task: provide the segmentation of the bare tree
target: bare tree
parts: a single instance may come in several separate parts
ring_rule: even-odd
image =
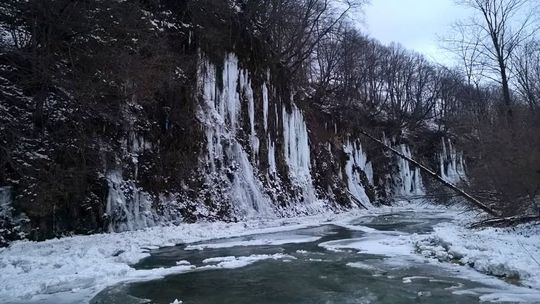
[[[342,24],[348,14],[362,7],[367,0],[340,0],[336,1],[324,0],[273,0],[265,2],[259,8],[265,17],[257,24],[258,30],[266,35],[265,39],[282,63],[290,69],[293,74],[306,67],[320,45],[321,41],[334,33]]]
[[[513,74],[515,74],[516,90],[522,99],[533,109],[540,106],[540,41],[531,41],[520,47],[512,57]]]
[[[470,68],[478,65],[487,69],[483,75],[496,80],[501,86],[504,104],[506,105],[508,117],[512,117],[512,101],[510,85],[510,59],[518,47],[537,32],[536,11],[533,7],[537,1],[525,0],[457,0],[458,3],[474,10],[478,14],[467,23],[460,23],[461,31],[464,35],[462,40],[457,42],[462,45],[456,49],[467,51],[461,55],[471,56],[465,60],[473,60],[477,63],[469,63]]]
[[[453,26],[451,36],[443,39],[443,47],[456,55],[460,63],[460,69],[463,71],[467,85],[475,85],[477,88],[480,84],[480,78],[484,71],[483,65],[480,62],[480,53],[479,49],[480,45],[480,40],[469,41],[473,29],[466,23],[462,22],[456,22]]]

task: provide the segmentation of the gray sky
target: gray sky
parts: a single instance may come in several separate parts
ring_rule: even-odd
[[[451,64],[453,61],[450,55],[443,50],[439,48],[440,43],[437,37],[442,36],[449,31],[450,25],[459,19],[466,18],[468,14],[467,10],[454,4],[454,0],[371,0],[371,4],[364,9],[365,13],[365,24],[363,28],[370,36],[379,40],[384,44],[388,44],[393,41],[401,43],[405,48],[417,51],[425,55],[428,59],[445,64]]]

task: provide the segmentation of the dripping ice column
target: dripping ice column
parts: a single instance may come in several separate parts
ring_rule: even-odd
[[[274,144],[269,135],[268,140],[268,154],[269,174],[275,176],[276,172],[277,174],[277,169],[275,155],[275,144]]]
[[[444,137],[442,140],[442,153],[439,157],[440,161],[440,170],[442,178],[447,181],[454,184],[458,183],[462,181],[467,181],[466,172],[465,174],[463,155],[462,153],[458,153],[455,148],[452,144],[450,139],[447,140],[448,145],[447,146]]]
[[[421,177],[420,170],[419,168],[411,168],[409,162],[405,159],[401,157],[397,157],[398,165],[398,169],[399,178],[401,182],[399,186],[397,191],[400,195],[407,196],[412,196],[425,195]],[[402,143],[399,148],[400,148],[402,154],[412,159],[410,150],[408,146]]]
[[[349,140],[344,147],[344,151],[349,156],[345,166],[345,171],[347,178],[347,184],[350,193],[365,206],[370,206],[370,200],[366,193],[361,179],[359,170],[362,170],[366,175],[370,183],[373,184],[373,177],[372,166],[367,160],[367,156],[363,153],[361,145],[352,144]]]
[[[311,183],[310,162],[310,154],[307,129],[306,125],[303,119],[303,115],[295,105],[293,105],[291,114],[288,114],[284,106],[283,111],[283,117],[284,127],[283,132],[284,136],[285,158],[291,172],[293,178],[299,181]]]
[[[254,96],[253,91],[249,77],[247,72],[243,71],[240,75],[239,82],[240,80],[240,86],[247,100],[248,104],[248,114],[250,125],[250,143],[254,161],[258,163],[259,144],[259,140],[255,131],[255,111]]]
[[[263,191],[261,182],[254,173],[254,168],[249,160],[247,152],[236,138],[240,107],[240,95],[237,91],[239,86],[248,100],[248,111],[250,122],[251,148],[254,153],[258,153],[258,140],[255,135],[254,124],[254,112],[253,95],[248,72],[238,68],[238,60],[234,54],[228,54],[225,60],[222,78],[223,82],[222,86],[217,84],[216,67],[204,60],[199,68],[199,85],[202,92],[202,103],[198,115],[201,121],[205,124],[207,143],[207,151],[203,163],[210,162],[210,174],[215,178],[219,178],[230,185],[227,190],[234,215],[241,218],[274,217],[271,200]],[[208,176],[207,181],[211,184],[214,179]]]
[[[266,83],[263,83],[262,88],[263,108],[263,120],[265,133],[267,131],[268,127],[268,105],[269,101],[268,96],[268,89]]]
[[[122,174],[118,171],[112,171],[107,176],[108,190],[106,210],[109,220],[109,232],[115,232],[130,231],[155,226],[157,217],[152,208],[152,203],[148,194],[140,190],[133,181],[123,181]],[[130,195],[126,196],[126,190]]]
[[[308,212],[315,212],[320,211],[324,208],[321,203],[317,199],[311,176],[310,153],[309,142],[307,128],[304,118],[300,110],[293,103],[291,113],[288,113],[284,105],[282,109],[283,125],[284,147],[284,152],[285,160],[288,166],[291,180],[293,184],[301,189],[304,202],[309,203],[304,206]]]

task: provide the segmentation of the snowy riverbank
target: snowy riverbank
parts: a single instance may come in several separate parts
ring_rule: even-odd
[[[168,269],[136,270],[129,266],[148,256],[151,249],[218,238],[296,230],[336,219],[353,218],[362,215],[352,212],[339,215],[330,214],[307,217],[272,220],[259,220],[240,223],[207,223],[185,224],[179,226],[157,227],[139,231],[85,236],[77,236],[38,242],[19,241],[14,243],[8,248],[0,249],[0,298],[1,302],[27,303],[32,302],[38,303],[45,299],[54,298],[56,303],[69,303],[76,299],[88,300],[97,292],[105,287],[122,281],[155,279],[168,274],[190,271],[190,266],[180,265]],[[288,242],[296,242],[293,238]]]
[[[434,232],[427,236],[421,235],[415,237],[414,242],[417,250],[423,255],[434,258],[444,262],[452,262],[469,266],[482,273],[496,276],[524,286],[540,290],[540,225],[528,224],[510,228],[502,228],[468,229],[465,222],[455,222],[441,223],[434,227]]]
[[[368,215],[410,210],[414,212],[441,210],[427,207],[407,207],[373,209],[369,212],[357,211],[336,215],[332,214],[288,219],[251,221],[243,223],[207,223],[187,224],[176,227],[157,227],[141,231],[87,236],[78,236],[42,242],[17,242],[4,249],[0,249],[0,301],[5,302],[39,302],[45,299],[50,302],[63,303],[90,299],[94,294],[105,287],[122,281],[155,279],[169,274],[189,271],[191,266],[179,264],[173,267],[148,270],[136,270],[128,266],[150,255],[148,251],[155,248],[218,238],[295,230],[300,228],[330,223],[345,225],[351,221]],[[449,210],[442,213],[451,220],[436,225],[433,232],[422,234],[389,234],[378,232],[360,242],[359,250],[378,254],[424,256],[446,262],[456,262],[484,273],[521,279],[519,283],[540,290],[540,266],[533,257],[540,257],[540,227],[528,225],[507,229],[496,229],[470,230],[465,228],[464,216],[470,220],[471,216],[455,210]],[[311,239],[296,238],[293,233],[290,238],[262,240],[267,244],[278,244],[310,241]],[[365,232],[374,230],[365,226]]]

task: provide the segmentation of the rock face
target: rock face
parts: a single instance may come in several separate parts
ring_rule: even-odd
[[[1,111],[10,114],[0,116],[0,142],[11,152],[0,154],[0,244],[22,236],[37,240],[74,233],[115,232],[140,229],[157,225],[202,220],[221,220],[232,221],[301,215],[371,206],[387,202],[393,197],[412,197],[422,195],[425,190],[420,172],[354,134],[354,128],[309,103],[309,99],[276,64],[267,64],[265,56],[243,41],[247,37],[241,35],[230,45],[222,41],[207,42],[226,29],[203,18],[198,21],[192,16],[191,24],[179,23],[157,31],[184,37],[182,58],[163,83],[150,95],[132,94],[127,101],[117,102],[114,96],[106,96],[97,103],[77,103],[77,92],[59,86],[49,89],[44,109],[48,116],[45,125],[38,130],[33,122],[32,94],[21,89],[16,70],[10,67],[8,59],[0,56]],[[448,180],[462,174],[463,164],[452,147],[444,143],[440,156],[441,167]],[[415,154],[405,143],[399,145],[401,151],[408,155]],[[123,91],[134,85],[126,78]]]
[[[198,158],[197,170],[193,174],[202,181],[198,189],[192,189],[200,194],[189,201],[180,201],[182,189],[169,189],[177,200],[164,204],[165,192],[154,197],[137,184],[138,161],[133,160],[133,170],[124,175],[130,180],[124,180],[121,171],[106,172],[108,190],[106,208],[109,231],[123,231],[143,228],[170,221],[185,220],[182,216],[182,207],[194,211],[186,217],[239,220],[319,213],[323,211],[356,208],[360,205],[370,207],[376,202],[377,196],[373,189],[375,182],[372,164],[362,148],[362,143],[348,134],[338,135],[335,129],[333,139],[319,144],[327,148],[323,166],[317,166],[312,156],[315,152],[312,144],[319,136],[306,122],[304,112],[297,106],[293,93],[289,91],[285,98],[277,95],[270,71],[257,75],[244,67],[235,53],[227,53],[219,64],[212,64],[202,53],[199,58],[195,99],[197,103],[196,116],[204,136]],[[394,178],[394,185],[389,192],[403,197],[423,195],[424,190],[419,169],[410,168],[406,161],[392,158],[388,160],[396,163],[395,172],[389,172]],[[330,184],[321,180],[316,190],[314,178],[326,173],[327,167],[331,167],[338,172]],[[137,159],[141,150],[137,144],[130,152]],[[405,144],[400,144],[402,151],[410,157],[411,152]],[[155,143],[147,143],[151,148]],[[340,198],[335,193],[343,193]]]

